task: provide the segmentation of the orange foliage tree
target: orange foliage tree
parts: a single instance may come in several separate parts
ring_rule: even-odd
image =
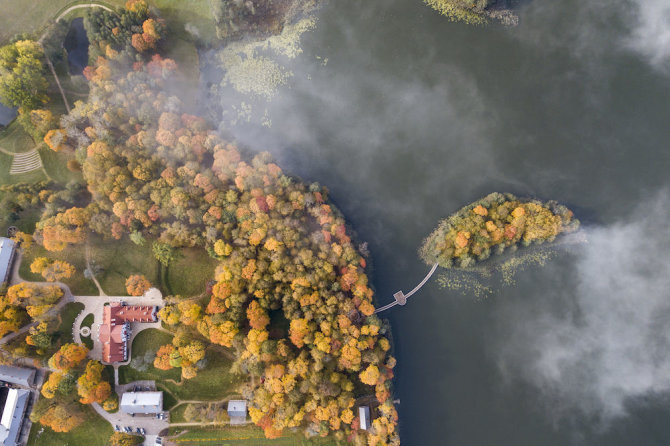
[[[66,372],[76,367],[81,363],[88,353],[88,349],[82,344],[68,343],[61,346],[59,350],[49,359],[48,364],[50,368],[65,372]]]
[[[111,393],[111,387],[108,381],[102,381],[102,374],[104,367],[99,361],[91,360],[87,363],[84,373],[77,379],[77,388],[81,404],[89,404],[93,402],[102,403],[110,397]]]
[[[126,289],[129,295],[134,296],[140,296],[144,294],[150,287],[151,289],[151,284],[148,280],[144,275],[132,275],[127,278],[125,283]]]

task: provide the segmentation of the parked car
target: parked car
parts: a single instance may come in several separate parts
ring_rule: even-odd
[[[162,438],[160,437],[156,437],[155,445],[158,446],[162,446]]]
[[[143,435],[147,434],[146,433],[146,430],[143,428],[138,428],[140,429],[140,433]]]
[[[136,430],[137,433],[142,434],[141,429],[140,427],[137,427]]]
[[[127,426],[124,428],[125,432],[129,433],[132,432],[132,428],[128,426]]]
[[[114,428],[115,430],[116,431],[121,431],[121,428],[117,425],[116,424]]]

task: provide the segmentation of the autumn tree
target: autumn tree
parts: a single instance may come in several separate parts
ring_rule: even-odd
[[[52,129],[47,131],[44,137],[44,141],[50,149],[55,152],[59,152],[63,150],[69,149],[67,134],[64,129]]]
[[[178,254],[177,250],[173,247],[166,243],[156,241],[152,245],[152,251],[155,257],[164,267],[168,267],[170,263],[178,258]]]
[[[167,344],[160,347],[157,352],[154,362],[154,367],[161,370],[168,370],[174,367],[173,366],[170,361],[172,355],[175,350],[174,346],[170,344]]]
[[[48,83],[45,77],[45,66],[42,60],[44,56],[41,46],[37,42],[28,40],[20,40],[0,48],[0,100],[7,105],[28,110],[34,109],[48,101],[47,91]]]
[[[57,352],[49,359],[48,364],[50,368],[65,372],[66,372],[78,366],[85,358],[89,350],[83,344],[68,343],[61,346]]]
[[[55,432],[68,432],[83,423],[84,419],[83,413],[74,404],[62,405],[58,403],[55,403],[48,408],[39,419],[39,423],[50,428]]]
[[[130,434],[123,432],[114,432],[110,438],[109,437],[108,446],[134,446],[142,444],[144,440],[143,436]]]
[[[130,296],[140,296],[142,295],[151,288],[151,284],[144,275],[132,275],[127,278],[125,285],[127,291]]]
[[[99,361],[91,360],[87,363],[84,373],[77,379],[77,388],[81,404],[89,404],[93,402],[102,403],[110,397],[111,393],[111,388],[110,384],[102,379],[102,375],[104,367]]]
[[[72,207],[63,212],[56,215],[40,221],[37,225],[42,234],[44,248],[50,251],[61,251],[69,244],[81,243],[86,240],[87,232],[87,226],[90,220],[91,216],[89,209],[84,208]]]
[[[59,260],[52,261],[44,257],[36,257],[30,266],[31,272],[41,274],[47,281],[52,282],[70,278],[75,272],[74,266],[67,262]]]
[[[43,271],[49,266],[51,262],[48,258],[44,257],[36,257],[33,261],[30,266],[30,271],[35,274],[42,274]]]
[[[26,338],[26,344],[36,347],[40,351],[44,351],[50,347],[53,341],[53,336],[49,333],[48,324],[45,322],[41,322],[35,326],[34,326],[29,329],[29,333]]]

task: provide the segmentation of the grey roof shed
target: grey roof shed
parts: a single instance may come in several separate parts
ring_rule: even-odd
[[[16,245],[14,241],[8,238],[0,237],[0,283],[9,281],[11,270],[11,266],[14,258]]]
[[[13,367],[15,366],[0,365],[0,380],[3,381],[22,386],[29,387],[33,385],[36,372],[36,369]]]
[[[227,410],[230,420],[230,424],[243,424],[246,422],[247,408],[246,406],[247,404],[245,400],[229,400]]]

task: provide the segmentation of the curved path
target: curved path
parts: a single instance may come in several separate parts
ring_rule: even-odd
[[[396,305],[405,305],[407,301],[407,298],[411,297],[414,294],[425,285],[425,283],[429,280],[436,270],[438,266],[438,263],[435,263],[429,272],[420,283],[409,292],[410,293],[404,294],[401,290],[394,294],[395,302],[386,305],[375,310],[374,314],[384,311]]]
[[[69,7],[62,12],[56,17],[55,21],[59,21],[66,15],[72,11],[77,9],[88,8],[99,7],[110,12],[114,10],[113,9],[104,4],[100,3],[96,3],[92,2],[92,3],[83,4],[79,4]]]

